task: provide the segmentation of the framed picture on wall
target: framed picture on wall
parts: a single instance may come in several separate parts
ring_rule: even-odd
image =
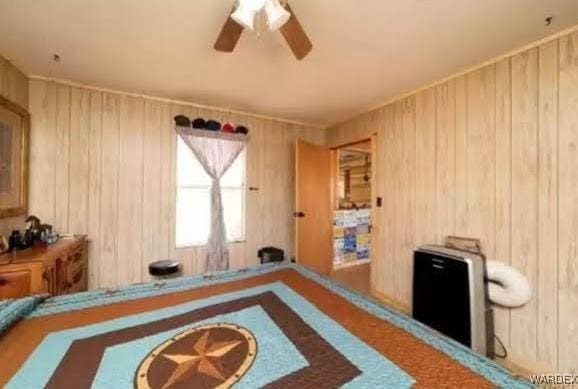
[[[30,116],[28,112],[16,104],[4,98],[0,97],[0,218],[22,215],[27,212],[28,154],[29,129],[30,125]]]

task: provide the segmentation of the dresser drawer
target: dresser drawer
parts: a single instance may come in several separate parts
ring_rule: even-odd
[[[0,272],[0,299],[19,298],[31,294],[31,274],[29,270],[19,270],[21,271]]]

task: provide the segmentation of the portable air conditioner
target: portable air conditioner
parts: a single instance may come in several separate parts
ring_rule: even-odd
[[[494,345],[493,316],[487,295],[487,289],[485,283],[485,260],[483,256],[438,246],[422,246],[414,251],[413,297],[412,310],[415,319],[467,346],[481,354],[493,358],[494,354]]]

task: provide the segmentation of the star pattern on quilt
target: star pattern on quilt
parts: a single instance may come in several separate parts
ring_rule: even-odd
[[[192,346],[193,350],[193,354],[175,354],[177,355],[162,354],[163,357],[168,359],[177,364],[175,369],[165,383],[162,388],[168,388],[189,373],[198,374],[204,374],[224,382],[227,377],[223,376],[220,366],[219,359],[227,354],[241,343],[241,341],[225,341],[210,343],[209,339],[211,330],[206,330]]]
[[[197,327],[193,327],[174,335],[153,349],[141,363],[135,375],[135,387],[140,389],[161,388],[181,388],[192,387],[200,389],[205,388],[229,387],[241,379],[250,368],[257,354],[257,344],[254,335],[247,329],[237,324],[229,323],[215,323]]]

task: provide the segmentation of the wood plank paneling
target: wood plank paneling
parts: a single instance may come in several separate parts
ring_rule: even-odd
[[[145,111],[143,151],[143,188],[142,211],[142,262],[141,275],[142,279],[148,279],[148,264],[157,260],[163,256],[161,249],[161,195],[162,189],[161,184],[162,148],[162,119],[163,108],[162,103],[155,101],[145,100]]]
[[[88,214],[89,180],[89,159],[90,153],[89,149],[90,135],[90,91],[73,87],[71,94],[70,123],[70,146],[69,179],[71,183],[69,191],[69,200],[68,219],[69,229],[78,233],[87,234],[89,221]]]
[[[578,149],[578,73],[578,32],[560,39],[559,62],[560,71],[559,76],[559,214],[559,269],[558,273],[559,285],[559,321],[558,325],[559,337],[559,365],[560,371],[571,373],[578,373],[578,323],[575,316],[578,311]]]
[[[246,183],[248,190],[246,196],[246,228],[245,257],[248,264],[257,263],[257,250],[262,247],[264,226],[260,221],[263,216],[261,212],[263,208],[263,198],[260,185],[261,183],[261,173],[263,170],[263,154],[264,150],[260,146],[264,144],[264,130],[262,126],[262,122],[251,118],[247,123],[251,130],[250,139],[247,146],[246,173]],[[247,222],[254,219],[254,223]]]
[[[393,268],[406,271],[403,261],[403,257],[406,243],[404,237],[407,230],[405,226],[405,217],[402,206],[404,202],[404,194],[409,197],[410,193],[404,193],[402,184],[403,176],[407,173],[403,170],[403,157],[404,153],[402,140],[403,128],[403,123],[404,103],[400,101],[394,104],[394,124],[392,130],[392,141],[390,159],[386,164],[391,164],[392,170],[392,179],[389,183],[391,190],[392,214],[391,218],[395,227],[391,229],[393,243],[391,247],[392,249],[392,259],[391,263]],[[396,271],[388,277],[391,284],[390,288],[394,298],[400,301],[406,301],[404,294],[404,285],[407,281],[401,271]]]
[[[30,137],[30,160],[29,213],[37,216],[42,220],[47,222],[55,220],[54,206],[56,193],[55,180],[56,168],[55,164],[56,140],[56,86],[41,81],[31,80],[30,111],[34,113],[31,117],[31,126],[33,130]]]
[[[411,254],[415,245],[415,231],[417,223],[415,216],[416,190],[416,161],[415,157],[416,143],[416,100],[414,95],[402,101],[402,118],[403,124],[400,136],[401,140],[400,150],[401,154],[401,163],[400,192],[399,201],[395,204],[399,209],[399,213],[397,214],[401,229],[401,245],[398,257],[399,265],[399,272],[400,296],[403,301],[409,301],[411,294],[411,285],[410,280],[413,267],[412,258]]]
[[[168,187],[163,188],[168,192],[169,200],[168,214],[170,218],[168,226],[169,228],[169,236],[168,257],[174,258],[176,254],[175,238],[176,234],[176,223],[175,219],[176,209],[176,167],[177,163],[176,159],[177,139],[177,135],[174,129],[174,121],[172,120],[177,113],[184,112],[183,107],[179,107],[172,103],[171,108],[171,114],[169,123],[165,123],[168,127],[168,133],[170,149],[170,153],[168,177],[169,177]],[[190,110],[190,106],[185,108]]]
[[[442,243],[444,238],[454,232],[454,223],[455,219],[454,210],[455,199],[456,147],[456,124],[455,101],[455,81],[451,81],[441,85],[436,88],[436,122],[435,126],[436,130],[435,148],[436,156],[436,189],[435,196],[437,228],[433,232],[437,235],[435,239],[438,243]]]
[[[70,179],[70,124],[71,102],[71,87],[64,85],[57,85],[56,90],[56,147],[54,156],[55,160],[55,184],[56,191],[54,205],[54,219],[53,224],[56,231],[61,232],[68,233],[68,222]]]
[[[89,166],[88,177],[89,181],[88,216],[88,234],[90,238],[88,248],[88,254],[90,259],[100,258],[101,246],[101,202],[102,142],[103,110],[103,93],[95,91],[90,91],[89,154]],[[89,288],[93,289],[99,285],[100,279],[100,260],[91,260],[89,263]]]
[[[416,94],[416,117],[415,130],[416,134],[415,145],[415,215],[420,215],[420,221],[414,224],[414,245],[437,244],[437,219],[436,198],[437,176],[436,171],[437,167],[436,130],[436,90],[433,88]]]
[[[454,213],[455,217],[454,226],[456,235],[463,236],[467,236],[468,232],[468,144],[468,140],[467,93],[467,87],[468,81],[466,76],[461,76],[456,79],[455,122],[456,120],[456,148],[455,177],[455,209]]]
[[[373,287],[390,296],[395,296],[395,286],[392,281],[392,277],[386,269],[395,264],[396,227],[395,229],[395,206],[394,189],[396,172],[395,153],[396,148],[395,125],[397,105],[390,105],[383,108],[383,125],[380,130],[380,134],[383,134],[383,177],[384,183],[383,212],[382,225],[377,228],[382,230],[383,235],[379,237],[383,243],[383,248],[381,256],[383,263],[380,263],[375,270],[376,274],[374,277],[378,282]]]
[[[385,216],[385,166],[380,162],[386,152],[385,144],[385,132],[379,127],[383,120],[384,110],[377,110],[371,115],[370,126],[370,131],[374,134],[372,137],[372,182],[375,183],[372,187],[372,223],[373,227],[372,236],[384,236],[383,228],[385,224],[384,220]],[[380,275],[382,272],[379,266],[384,263],[385,243],[383,239],[377,239],[372,242],[372,248],[370,254],[370,258],[373,264],[370,268],[370,285],[376,285],[381,284]],[[381,198],[381,207],[377,206],[377,198]]]
[[[548,366],[556,366],[558,361],[557,351],[558,331],[558,179],[558,70],[559,63],[558,41],[554,41],[543,45],[539,49],[539,68],[538,135],[538,233],[537,283],[539,289],[537,295],[538,314],[537,331],[537,351],[538,361]]]
[[[468,236],[474,236],[480,239],[486,255],[494,257],[494,205],[493,201],[495,190],[495,156],[494,112],[495,84],[493,66],[489,66],[467,75],[467,124],[468,128],[467,137],[467,215],[468,225],[467,232]]]
[[[493,259],[511,264],[511,246],[510,242],[511,230],[511,201],[512,197],[511,186],[512,179],[511,172],[511,130],[512,126],[511,117],[511,78],[510,74],[511,64],[510,58],[495,64],[496,90],[496,146],[495,150],[496,168],[495,211],[495,253]],[[494,307],[494,324],[496,333],[505,346],[510,347],[510,310],[498,306]],[[503,350],[497,350],[501,354]]]
[[[161,189],[160,198],[160,234],[161,238],[159,244],[159,257],[166,259],[170,256],[170,251],[171,243],[170,236],[171,224],[173,220],[173,216],[171,212],[171,205],[174,201],[171,191],[167,190],[171,185],[172,147],[172,135],[174,128],[172,124],[171,105],[167,103],[162,103],[162,113],[161,142],[160,146],[161,150],[160,163],[160,185]]]
[[[118,223],[117,282],[122,285],[138,282],[142,279],[142,244],[143,222],[143,186],[144,164],[143,148],[144,144],[144,100],[140,98],[121,96],[120,103],[119,159],[118,190]]]
[[[427,238],[429,231],[421,226],[434,224],[435,239],[440,243],[447,234],[480,238],[487,257],[511,264],[526,276],[534,291],[529,305],[515,309],[495,308],[495,331],[506,346],[512,360],[538,372],[551,371],[574,373],[578,371],[578,331],[576,316],[578,308],[578,125],[578,33],[574,33],[523,51],[404,97],[374,111],[383,113],[375,126],[384,142],[376,162],[383,168],[382,182],[376,184],[385,188],[382,219],[376,217],[376,238],[383,246],[378,263],[372,263],[372,289],[405,307],[410,303],[408,291],[411,285],[411,249]],[[327,129],[327,145],[334,146],[353,140],[362,134],[367,113]],[[434,129],[430,104],[433,99],[435,104]],[[432,151],[430,133],[435,133],[435,146]],[[408,232],[413,224],[415,233],[412,237]]]
[[[181,260],[186,275],[205,272],[205,247],[175,249],[175,215],[176,135],[172,118],[177,114],[185,114],[193,118],[198,116],[248,125],[250,131],[247,158],[247,185],[260,189],[246,193],[246,243],[230,244],[231,267],[239,268],[258,263],[257,250],[264,245],[274,245],[285,249],[289,257],[293,251],[293,210],[294,188],[293,146],[298,136],[321,145],[325,140],[325,131],[282,122],[216,110],[206,110],[189,105],[169,103],[152,99],[80,88],[43,80],[33,80],[31,84],[31,109],[33,117],[31,157],[31,209],[46,222],[55,224],[60,229],[78,233],[88,233],[90,242],[90,288],[110,287],[149,279],[148,264],[159,259],[176,258]]]
[[[285,249],[284,244],[284,237],[287,232],[286,225],[280,225],[276,222],[283,219],[283,214],[284,208],[282,203],[289,200],[288,196],[285,196],[284,184],[284,180],[286,176],[283,172],[286,160],[284,153],[285,146],[283,130],[283,126],[281,123],[279,128],[274,128],[269,126],[264,130],[263,137],[262,153],[263,163],[260,176],[259,193],[263,200],[261,204],[261,220],[263,224],[263,231],[268,233],[263,233],[263,245],[279,247]]]
[[[511,218],[512,228],[515,232],[511,237],[511,264],[523,273],[532,285],[536,285],[537,260],[538,202],[537,145],[538,136],[537,109],[537,87],[538,77],[537,68],[538,64],[537,48],[512,57],[512,146],[512,180],[512,197],[517,200],[511,203],[512,214]],[[533,298],[526,306],[512,311],[511,316],[517,327],[516,331],[511,331],[510,338],[511,347],[521,354],[536,361],[537,311],[537,299]]]
[[[118,242],[118,212],[119,190],[120,121],[120,96],[105,94],[103,108],[101,150],[101,171],[100,226],[100,257],[96,259],[99,264],[99,280],[98,285],[102,287],[112,287],[118,284],[117,264]]]

